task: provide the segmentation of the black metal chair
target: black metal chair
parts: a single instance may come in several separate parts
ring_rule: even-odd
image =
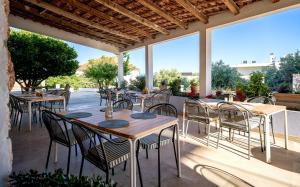
[[[69,174],[70,163],[71,151],[72,146],[75,146],[76,157],[77,155],[77,142],[71,128],[67,128],[67,120],[64,118],[59,116],[53,112],[47,110],[43,110],[42,113],[42,118],[45,125],[48,131],[50,138],[50,143],[48,151],[47,159],[46,164],[46,171],[48,168],[49,159],[51,151],[52,143],[53,142],[55,142],[64,146],[68,147],[68,155],[67,170],[67,174]]]
[[[176,164],[176,165],[178,169],[177,156],[175,142],[175,134],[176,130],[178,130],[176,125],[169,127],[160,131],[159,134],[152,134],[143,138],[138,141],[137,149],[139,150],[140,147],[141,147],[146,150],[146,155],[148,159],[148,150],[151,149],[157,149],[158,151],[158,183],[160,187],[161,185],[161,176],[160,155],[160,150],[161,146],[164,146],[168,144],[172,141],[173,145],[174,152]],[[166,103],[162,103],[156,105],[149,108],[146,112],[154,113],[159,115],[172,116],[177,118],[177,110],[173,105]],[[137,160],[138,158],[138,154],[139,151],[137,153]]]
[[[10,100],[11,100],[14,113],[13,120],[13,124],[17,125],[18,127],[19,132],[21,128],[22,118],[23,120],[23,115],[24,113],[28,113],[29,114],[28,108],[28,104],[27,100],[11,95],[10,96]],[[38,109],[36,105],[32,105],[31,110],[32,108],[32,120],[34,120],[37,124],[37,109]]]
[[[41,104],[41,108],[47,108],[45,109],[50,110],[54,112],[60,111],[59,112],[64,109],[64,102],[60,100],[61,101],[50,101],[46,102],[43,104]],[[65,107],[67,108],[70,99],[71,93],[68,89],[67,91],[57,92],[57,95],[65,97]]]
[[[133,102],[131,100],[127,99],[123,99],[121,100],[115,101],[113,104],[113,109],[116,110],[126,109],[131,110],[133,109]]]
[[[200,135],[200,124],[204,124],[205,126],[205,132],[207,132],[207,146],[209,145],[210,127],[211,122],[215,122],[216,129],[217,127],[217,123],[219,116],[218,118],[218,113],[212,109],[204,102],[199,100],[189,99],[185,101],[185,106],[184,111],[185,119],[187,120],[186,127],[185,137],[188,133],[188,128],[191,121],[197,122],[198,124],[198,132]],[[208,128],[208,133],[206,130],[207,126]]]
[[[247,99],[246,102],[251,103],[259,103],[266,104],[275,105],[275,102],[270,98],[263,96],[257,96],[259,97],[255,97]],[[274,117],[270,116],[270,123],[273,140],[274,145],[275,143],[275,138],[273,124],[273,118]],[[263,130],[263,131],[265,135],[264,126],[264,121],[265,119],[261,116],[257,116],[257,118],[262,118],[262,123],[261,123]]]
[[[169,103],[170,97],[172,94],[171,90],[167,89],[166,90],[162,90],[156,93],[155,93],[150,97],[145,99],[144,102],[144,108],[146,109],[158,104],[163,103]]]
[[[102,106],[102,100],[104,99],[106,102],[107,103],[108,98],[107,93],[105,89],[101,89],[100,87],[99,91],[100,97],[100,106]]]
[[[104,135],[92,128],[78,122],[72,121],[72,129],[76,139],[79,144],[82,156],[81,165],[80,169],[79,176],[81,176],[84,163],[84,159],[88,161],[106,173],[106,182],[109,183],[109,170],[114,168],[122,163],[127,161],[130,157],[130,146],[128,140],[116,139],[110,140]],[[140,175],[139,161],[137,159],[138,170]],[[98,137],[98,141],[97,141],[95,137]],[[142,180],[141,183],[142,185]]]
[[[220,133],[222,128],[224,127],[229,129],[229,133],[232,130],[236,130],[247,133],[248,135],[248,159],[250,159],[251,145],[251,140],[250,142],[251,136],[251,129],[256,127],[260,128],[260,125],[261,121],[251,120],[254,116],[251,111],[248,110],[244,107],[238,104],[229,102],[220,102],[218,104],[219,120],[220,126],[218,134],[217,147],[217,149],[219,145]],[[262,146],[262,138],[260,135],[260,141]]]

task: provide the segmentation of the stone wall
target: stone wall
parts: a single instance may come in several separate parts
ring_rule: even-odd
[[[7,177],[10,173],[12,168],[12,158],[11,141],[9,137],[10,124],[9,119],[9,110],[7,104],[9,100],[8,93],[8,78],[7,74],[8,70],[8,53],[6,45],[8,34],[8,23],[7,16],[9,12],[9,0],[0,0],[0,186],[7,186]]]

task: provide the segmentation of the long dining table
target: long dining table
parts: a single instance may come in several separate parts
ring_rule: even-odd
[[[34,94],[21,94],[15,93],[14,95],[17,97],[21,98],[25,100],[26,100],[29,114],[28,117],[28,121],[29,131],[31,131],[32,127],[32,103],[46,102],[49,101],[63,101],[63,110],[66,111],[66,106],[65,97],[63,96],[54,95],[50,94],[46,94],[42,96],[37,96]]]
[[[71,112],[87,112],[93,114],[90,117],[73,119],[71,120],[75,120],[99,131],[104,133],[108,133],[118,137],[124,138],[128,140],[130,144],[130,168],[131,174],[130,172],[131,179],[130,181],[131,187],[136,187],[136,171],[137,173],[136,164],[136,144],[138,140],[153,133],[159,132],[163,129],[176,125],[176,143],[178,166],[177,172],[177,176],[180,177],[181,175],[180,147],[179,130],[178,119],[174,117],[159,115],[153,119],[137,119],[131,118],[131,114],[136,113],[136,112],[128,110],[124,110],[113,112],[113,118],[106,118],[104,112],[100,112],[98,108],[88,108],[90,109],[79,110],[75,110]],[[116,119],[127,120],[130,124],[128,126],[120,128],[103,128],[98,124],[102,121],[109,120],[111,119]],[[68,112],[63,112],[59,115],[65,116]]]
[[[264,137],[266,149],[266,158],[265,158],[267,163],[271,163],[271,154],[270,133],[270,116],[274,115],[275,114],[283,112],[284,114],[284,129],[285,145],[285,149],[288,149],[288,130],[287,115],[287,111],[286,106],[276,105],[266,104],[256,103],[236,102],[234,102],[241,105],[256,115],[264,117]],[[217,104],[222,100],[210,99],[200,99],[200,101],[202,101],[209,105],[211,108],[217,110]]]

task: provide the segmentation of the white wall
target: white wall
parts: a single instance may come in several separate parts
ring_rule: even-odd
[[[7,74],[8,54],[6,45],[8,28],[7,15],[5,11],[5,6],[8,12],[8,0],[0,0],[0,26],[1,24],[0,31],[0,71],[0,186],[6,186],[7,177],[10,173],[12,168],[12,157],[11,142],[9,136],[10,123],[9,122],[9,110],[7,105],[8,101],[8,89],[7,82],[8,78]]]

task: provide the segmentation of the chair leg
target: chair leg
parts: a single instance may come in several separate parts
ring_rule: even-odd
[[[161,173],[160,158],[160,139],[158,142],[158,186],[160,187],[161,185]]]
[[[273,143],[275,144],[276,143],[275,140],[274,130],[273,125],[273,120],[272,115],[270,121],[272,133],[273,139]]]
[[[218,132],[217,146],[217,150],[219,145],[220,134],[222,129],[221,125]]]
[[[248,136],[248,159],[250,160],[251,147],[250,143],[251,143],[250,139],[251,135],[250,137],[250,131],[249,129]]]
[[[112,173],[112,176],[114,176],[114,168],[111,169]]]
[[[261,149],[262,153],[264,151],[263,148],[263,143],[261,131],[261,119],[263,118],[260,118],[259,127],[258,125],[260,138]]]
[[[209,142],[210,130],[210,123],[208,123],[208,127],[207,138],[207,146],[209,146]]]
[[[78,153],[77,148],[77,144],[75,144],[75,154],[77,158]]]
[[[127,161],[125,161],[124,164],[123,171],[126,171]]]
[[[108,185],[109,179],[109,169],[107,169],[106,174],[106,182]]]
[[[52,144],[52,140],[50,140],[50,142],[48,152],[46,164],[46,166],[45,167],[47,171],[48,168],[49,158],[50,156]]]
[[[198,123],[198,134],[202,133],[201,132],[200,127],[200,123]]]
[[[67,176],[69,173],[70,164],[71,150],[71,146],[67,149],[69,149],[68,152],[68,157],[67,170]]]
[[[149,157],[148,152],[148,148],[145,149],[146,155],[147,160]]]
[[[191,120],[187,120],[186,127],[185,131],[186,129],[185,136],[186,138],[187,134],[189,125],[190,121]]]
[[[20,114],[20,119],[19,123],[18,127],[19,125],[18,129],[20,132],[22,119],[23,114],[21,112]]]
[[[173,147],[175,160],[177,169],[178,169],[178,164],[177,155],[175,143],[175,140],[173,140]]]
[[[138,172],[139,174],[140,186],[143,187],[142,175],[140,167],[139,158],[139,151],[140,147],[140,143],[138,140],[137,145],[136,155],[137,163]],[[125,164],[124,166],[126,166]],[[126,165],[126,162],[125,163]]]
[[[81,177],[82,176],[82,172],[84,163],[84,157],[82,156],[81,164],[80,168],[79,177]]]

